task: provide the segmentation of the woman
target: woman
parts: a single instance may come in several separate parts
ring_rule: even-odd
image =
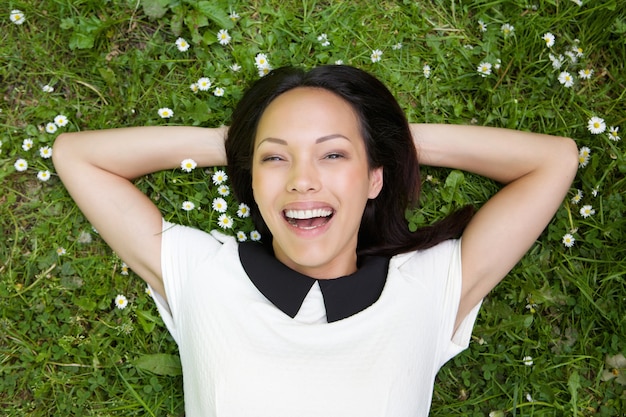
[[[408,124],[395,99],[379,81],[362,71],[347,66],[327,66],[308,71],[279,69],[258,81],[238,104],[225,140],[226,129],[179,127],[147,127],[64,134],[57,139],[53,155],[58,174],[81,209],[111,247],[151,286],[161,315],[178,344],[183,366],[186,416],[253,416],[427,416],[435,377],[442,364],[467,347],[481,299],[509,272],[545,227],[564,198],[577,169],[577,148],[571,139],[486,127]],[[166,223],[153,203],[133,186],[130,180],[154,171],[176,168],[185,158],[193,158],[201,166],[227,165],[237,197],[250,205],[257,227],[263,231],[264,244],[239,244],[232,238]],[[469,220],[467,209],[417,233],[409,233],[403,218],[406,206],[416,202],[420,184],[416,147],[422,164],[462,169],[493,179],[506,185]]]

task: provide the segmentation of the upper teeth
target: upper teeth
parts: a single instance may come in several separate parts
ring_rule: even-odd
[[[285,213],[286,217],[290,218],[299,219],[308,219],[318,217],[326,217],[332,215],[332,210],[328,209],[323,209],[319,209],[305,210],[286,210]]]

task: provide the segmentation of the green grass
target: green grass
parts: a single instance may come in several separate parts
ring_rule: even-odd
[[[0,72],[3,98],[0,116],[0,411],[5,416],[92,415],[180,416],[183,412],[181,377],[174,344],[139,278],[122,274],[122,264],[81,215],[55,175],[50,159],[39,157],[39,147],[50,146],[60,132],[123,126],[176,124],[214,126],[228,123],[231,110],[248,84],[259,76],[253,62],[256,53],[266,53],[273,67],[292,64],[311,66],[341,61],[374,72],[395,93],[411,120],[500,126],[572,137],[591,152],[588,164],[580,169],[567,200],[530,252],[484,302],[469,349],[442,368],[435,389],[432,416],[626,416],[626,370],[610,360],[626,350],[626,226],[625,215],[626,165],[624,141],[611,141],[605,132],[596,136],[587,130],[587,120],[596,115],[626,137],[626,7],[618,0],[577,4],[567,0],[538,1],[536,11],[524,1],[329,1],[51,0],[11,0],[0,3]],[[167,219],[204,228],[216,227],[216,215],[208,209],[218,190],[210,181],[211,170],[184,173],[179,170],[154,174],[137,182],[157,203]],[[472,175],[427,168],[422,209],[407,215],[413,228],[432,221],[460,204],[482,204],[496,189],[495,184]],[[215,97],[211,91],[193,93],[188,86],[204,75],[226,91],[225,97]],[[561,55],[577,44],[585,54],[574,63],[567,56],[561,69],[554,69],[548,54]],[[52,135],[41,130],[60,113],[70,122]],[[232,197],[228,195],[229,211],[237,223],[233,230],[252,231],[251,224],[236,217]],[[480,62],[498,63],[502,66],[483,78],[476,70]],[[577,80],[567,89],[556,80],[561,71],[569,71]],[[233,39],[226,47],[217,43],[216,32],[226,27]],[[8,20],[12,9],[24,11],[26,18],[21,26]],[[112,301],[120,293],[130,300],[127,309],[116,309]],[[180,53],[173,42],[182,35],[192,47]],[[556,36],[556,44],[548,50],[541,36],[548,31]],[[584,67],[595,70],[590,80],[581,80],[577,72]],[[171,107],[175,117],[161,120],[156,110]],[[13,164],[22,157],[29,163],[27,171],[17,172]],[[505,22],[515,26],[513,36],[504,37],[500,29]],[[567,232],[577,240],[570,249],[560,241]],[[373,48],[384,51],[380,63],[369,60]],[[584,219],[578,210],[590,204],[596,213]],[[187,213],[180,208],[185,199],[195,203],[196,209]],[[52,172],[47,183],[36,179],[40,169]],[[331,45],[322,46],[317,36],[327,33]],[[32,150],[21,148],[25,138],[33,139]],[[488,24],[486,33],[478,30],[479,19]],[[233,22],[227,15],[235,10],[241,18]],[[425,64],[432,68],[429,79],[422,74]],[[569,201],[581,189],[581,202]],[[524,365],[525,356],[532,356],[533,366]],[[238,73],[229,69],[234,62],[242,67]],[[41,91],[49,83],[55,92]]]

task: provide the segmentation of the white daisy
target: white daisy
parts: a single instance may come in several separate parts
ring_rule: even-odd
[[[588,164],[590,157],[590,149],[585,146],[580,148],[579,153],[579,167],[584,167]]]
[[[219,87],[218,87],[214,89],[213,94],[218,97],[223,97],[225,92],[223,88]]]
[[[190,211],[194,209],[195,208],[195,204],[193,202],[189,201],[184,201],[181,208],[186,211]]]
[[[486,32],[487,30],[487,26],[483,20],[478,20],[478,27],[480,32]]]
[[[121,275],[128,276],[129,274],[129,269],[128,265],[124,262],[122,262],[120,272]]]
[[[259,241],[261,238],[261,234],[257,231],[255,230],[250,233],[250,239],[253,241]]]
[[[272,67],[268,65],[269,66],[261,67],[263,68],[258,68],[258,73],[259,77],[263,77],[270,73],[272,69]]]
[[[577,56],[575,57],[581,58],[584,56],[584,52],[583,48],[577,45],[573,45],[571,51]],[[578,40],[575,41],[578,42]]]
[[[243,242],[247,240],[247,236],[246,236],[245,232],[241,231],[238,231],[236,235],[237,239],[239,242]]]
[[[229,216],[227,214],[223,213],[218,218],[218,225],[223,228],[225,229],[229,229],[233,227],[233,219]]]
[[[550,48],[551,47],[555,44],[555,37],[552,33],[548,32],[543,35],[542,38],[546,44],[546,46]]]
[[[68,120],[66,116],[59,114],[61,115],[57,115],[54,119],[54,124],[55,124],[59,127],[63,127],[67,125],[68,124]]]
[[[165,107],[158,109],[158,115],[162,118],[171,118],[174,114],[174,112],[172,110],[172,109]]]
[[[226,29],[221,29],[217,34],[217,38],[218,42],[222,45],[228,45],[230,42],[232,38],[231,37]]]
[[[57,125],[51,122],[49,123],[47,123],[45,127],[46,132],[52,134],[56,132],[58,128]]]
[[[219,186],[217,190],[219,195],[226,197],[224,196],[228,196],[230,193],[229,187],[227,185],[223,184]]]
[[[33,140],[29,138],[25,139],[24,138],[22,145],[22,149],[25,151],[29,151],[33,146]]]
[[[232,21],[236,21],[240,18],[239,14],[234,11],[231,11],[229,15],[229,17]]]
[[[42,87],[42,91],[46,93],[52,93],[54,90],[55,89],[51,86],[46,84]]]
[[[593,134],[599,134],[603,133],[606,129],[606,125],[604,120],[601,118],[594,116],[588,121],[588,130]]]
[[[568,233],[562,237],[562,242],[566,247],[570,248],[574,245],[575,241],[575,239],[572,234]]]
[[[574,83],[574,79],[572,75],[568,72],[564,71],[559,74],[558,79],[558,80],[563,86],[567,88],[572,87]]]
[[[581,147],[579,151],[579,155],[588,156],[590,155],[590,148],[584,146],[582,147]]]
[[[239,64],[235,63],[230,66],[230,68],[233,72],[237,72],[241,70],[241,66]]]
[[[481,62],[477,68],[478,73],[483,77],[485,77],[491,74],[492,64],[488,62]]]
[[[383,52],[381,50],[377,49],[373,50],[370,57],[372,62],[375,63],[380,61],[382,57]]]
[[[269,62],[265,53],[260,53],[255,56],[255,64],[259,69],[262,68],[269,67]]]
[[[423,74],[425,78],[429,78],[431,74],[431,68],[428,64],[424,65],[422,71],[423,69]]]
[[[25,21],[25,16],[23,12],[19,10],[15,9],[10,12],[10,19],[14,24],[19,25],[23,24]]]
[[[198,89],[202,91],[208,91],[210,88],[212,84],[210,79],[207,77],[201,77],[197,82],[196,84],[198,85]]]
[[[587,218],[595,214],[595,211],[591,205],[583,205],[580,210],[580,214],[583,218]]]
[[[56,250],[57,255],[60,256],[66,255],[66,249],[62,247],[58,247]]]
[[[220,213],[225,213],[227,209],[227,204],[226,200],[220,197],[213,199],[212,204],[212,209]]]
[[[52,154],[52,148],[51,148],[48,146],[44,146],[39,149],[40,156],[45,159],[47,159],[51,158]]]
[[[26,160],[22,159],[18,159],[14,164],[15,169],[19,172],[23,172],[24,171],[28,168],[28,164]]]
[[[583,193],[582,190],[578,189],[577,190],[574,196],[570,200],[572,204],[577,204],[581,201],[583,197]]]
[[[196,168],[197,164],[193,159],[184,159],[181,163],[181,169],[186,172],[190,172],[194,169]]]
[[[244,203],[240,203],[238,207],[237,214],[238,217],[242,218],[246,218],[250,216],[250,210],[249,206]]]
[[[50,176],[50,172],[47,170],[43,171],[39,171],[37,175],[37,178],[41,181],[45,182],[49,180],[51,175]]]
[[[190,46],[189,44],[184,38],[180,37],[175,41],[175,43],[179,51],[184,52],[188,50]]]
[[[118,309],[122,310],[126,308],[128,304],[128,300],[127,299],[124,295],[120,294],[118,294],[115,298],[115,304]]]
[[[611,126],[609,129],[608,136],[612,141],[618,141],[621,139],[619,135],[619,127],[615,126]]]
[[[192,83],[189,88],[192,92],[197,93],[199,91],[199,87],[197,83]]]
[[[508,23],[506,23],[501,26],[501,31],[505,37],[508,37],[513,35],[514,33],[514,26]]]
[[[398,50],[402,49],[403,45],[401,42],[399,42],[397,43],[392,46],[392,50]]]
[[[216,170],[212,176],[212,180],[215,185],[219,185],[226,181],[228,178],[227,174],[222,170]]]
[[[533,359],[531,356],[525,356],[522,360],[524,364],[524,365],[528,366],[532,366],[534,364]]]
[[[578,73],[581,79],[586,79],[586,80],[590,79],[594,72],[594,70],[592,69],[580,69]]]

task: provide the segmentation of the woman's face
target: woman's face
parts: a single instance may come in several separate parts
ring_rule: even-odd
[[[252,169],[252,186],[255,200],[262,216],[273,236],[273,246],[277,259],[296,271],[317,278],[333,278],[349,274],[356,270],[356,256],[357,234],[367,200],[377,196],[382,186],[382,168],[369,169],[367,154],[356,115],[349,104],[338,96],[324,89],[308,88],[296,88],[281,95],[272,101],[261,117],[255,139]]]

